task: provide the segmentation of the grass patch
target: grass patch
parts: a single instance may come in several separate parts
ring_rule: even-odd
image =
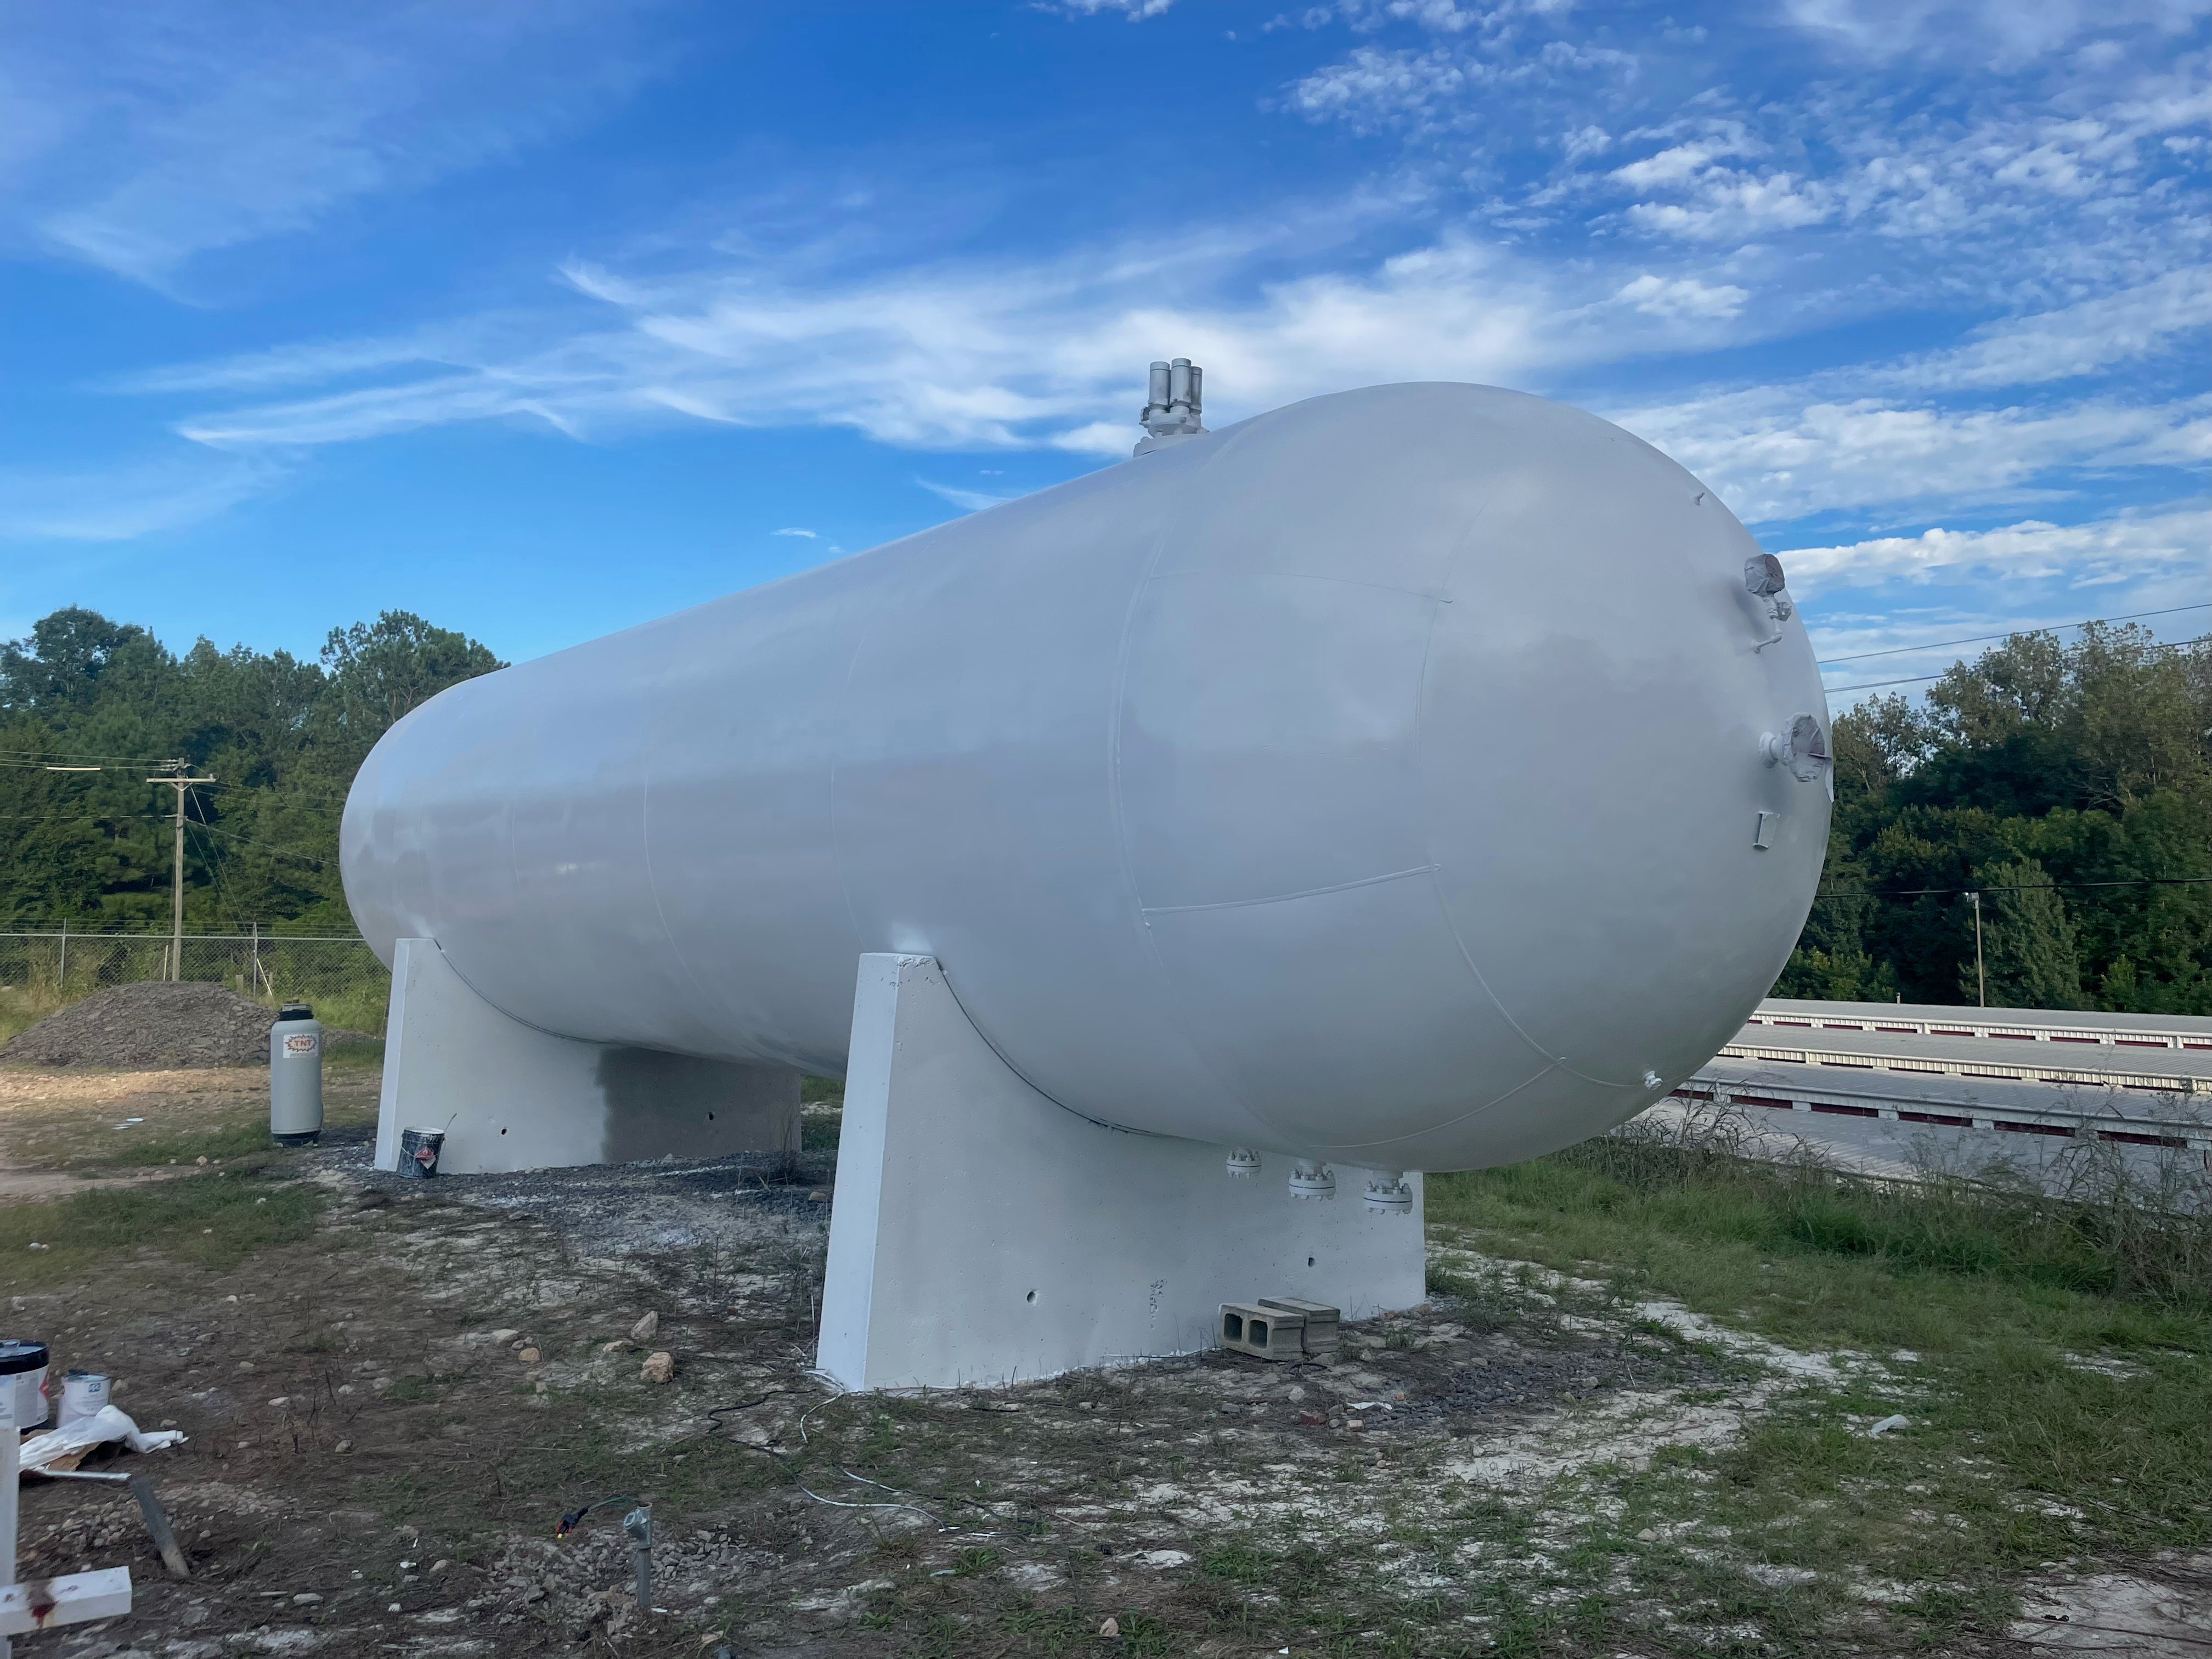
[[[384,1060],[385,1040],[380,1036],[356,1040],[341,1041],[326,1044],[324,1053],[325,1073],[354,1076],[380,1071]]]
[[[1632,1546],[1631,1577],[1638,1591],[1694,1623],[1755,1622],[1775,1651],[1802,1650],[1838,1612],[1837,1572],[1913,1587],[1898,1607],[1923,1641],[1941,1642],[2005,1618],[2019,1580],[2054,1559],[2136,1557],[2212,1543],[2212,1282],[2207,1217],[2109,1194],[2095,1201],[1962,1182],[1890,1183],[1684,1148],[1607,1140],[1508,1169],[1431,1178],[1427,1214],[1443,1234],[1463,1228],[1486,1253],[1531,1260],[1583,1279],[1611,1278],[1629,1297],[1657,1296],[1800,1350],[1869,1353],[1888,1368],[1891,1381],[1788,1391],[1726,1452],[1687,1451],[1618,1477],[1628,1513],[1693,1539],[1717,1531],[1771,1572],[1820,1571],[1820,1586],[1748,1579],[1671,1541]],[[1894,1412],[1911,1419],[1905,1431],[1869,1439],[1865,1423]],[[1470,1289],[1445,1266],[1431,1276],[1434,1290]]]
[[[111,1131],[112,1139],[92,1148],[92,1158],[78,1160],[112,1168],[148,1167],[189,1164],[204,1156],[212,1160],[247,1160],[253,1168],[279,1168],[301,1154],[298,1150],[275,1146],[270,1139],[266,1105],[258,1104],[204,1128],[138,1133]],[[376,1121],[375,1101],[325,1102],[325,1130],[372,1125]]]
[[[255,1180],[250,1175],[225,1170],[143,1185],[96,1189],[46,1202],[17,1202],[0,1210],[0,1285],[16,1290],[46,1285],[100,1267],[122,1254],[149,1249],[177,1262],[212,1268],[227,1267],[258,1250],[309,1237],[327,1200],[318,1188]]]
[[[6,1151],[18,1166],[82,1173],[193,1164],[199,1158],[253,1167],[280,1167],[300,1154],[272,1146],[265,1095],[253,1092],[174,1097],[118,1095],[115,1098],[18,1114],[6,1126]],[[373,1126],[377,1110],[376,1097],[364,1087],[326,1091],[324,1117],[325,1132]]]

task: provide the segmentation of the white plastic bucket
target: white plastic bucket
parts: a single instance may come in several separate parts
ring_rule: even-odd
[[[0,1340],[0,1386],[12,1385],[14,1421],[19,1431],[41,1427],[47,1423],[50,1413],[48,1351],[45,1344],[30,1340]]]
[[[97,1414],[109,1404],[111,1383],[107,1375],[73,1368],[64,1374],[58,1427],[65,1429],[80,1420]]]

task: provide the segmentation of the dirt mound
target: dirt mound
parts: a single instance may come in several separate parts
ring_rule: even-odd
[[[82,1066],[137,1069],[266,1065],[271,1010],[219,984],[197,981],[146,981],[116,987],[88,996],[23,1031],[0,1047],[0,1060],[55,1066]],[[343,1040],[358,1035],[333,1030],[325,1033],[331,1040]]]

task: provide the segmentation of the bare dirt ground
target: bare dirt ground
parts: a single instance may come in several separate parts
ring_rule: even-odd
[[[25,1485],[21,1568],[27,1575],[128,1564],[138,1594],[130,1617],[25,1640],[24,1652],[75,1656],[666,1655],[1902,1652],[1929,1647],[1890,1613],[1919,1592],[1855,1567],[1757,1546],[1680,1497],[1726,1473],[1754,1428],[1820,1419],[1853,1459],[1881,1415],[1917,1408],[1910,1357],[1792,1351],[1606,1285],[1432,1238],[1440,1295],[1413,1314],[1349,1326],[1335,1366],[1291,1368],[1219,1354],[1153,1361],[996,1391],[841,1397],[809,1374],[831,1190],[832,1154],[406,1182],[367,1168],[376,1076],[334,1075],[325,1146],[290,1155],[251,1149],[265,1098],[259,1073],[0,1073],[0,1142],[13,1173],[81,1188],[89,1170],[111,1182],[81,1239],[10,1246],[8,1328],[120,1378],[118,1405],[190,1437],[176,1449],[106,1462],[153,1474],[191,1560],[190,1582],[170,1580],[123,1498],[85,1486]],[[2155,1579],[2051,1575],[2015,1625],[1946,1640],[1942,1652],[2073,1650],[2119,1607],[2132,1632],[2098,1636],[2100,1652],[2203,1654],[2212,1629],[2192,1591],[2207,1563],[2177,1559]],[[638,1502],[653,1514],[653,1596],[637,1607],[619,1517]],[[563,1512],[603,1502],[568,1540],[554,1536]],[[673,1356],[672,1382],[641,1376],[653,1351]],[[1848,1468],[1823,1505],[1850,1504]]]

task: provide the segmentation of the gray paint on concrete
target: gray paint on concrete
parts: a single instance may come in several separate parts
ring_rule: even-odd
[[[432,939],[406,939],[396,942],[375,1161],[379,1169],[397,1169],[400,1132],[418,1126],[444,1131],[441,1170],[457,1174],[632,1161],[672,1154],[689,1158],[796,1148],[799,1132],[799,1073],[787,1068],[750,1067],[580,1041],[537,1030],[494,1008],[467,985]]]

